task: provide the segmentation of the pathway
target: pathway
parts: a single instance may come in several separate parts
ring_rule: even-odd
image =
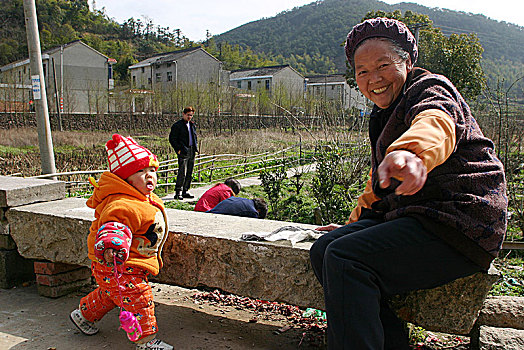
[[[200,197],[208,190],[216,184],[214,183],[198,187],[191,188],[189,192],[196,198],[191,199],[187,199],[181,200],[189,203],[193,202],[197,202]],[[296,168],[291,168],[286,171],[287,177],[291,177],[297,173],[311,172],[316,170],[316,163],[312,163],[314,164],[309,164],[300,166]],[[257,186],[261,184],[260,178],[256,177],[251,177],[239,179],[238,180],[243,188],[251,186]],[[163,202],[174,201],[174,193],[169,193],[162,198]]]

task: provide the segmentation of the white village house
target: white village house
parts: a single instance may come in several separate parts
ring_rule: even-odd
[[[59,108],[66,113],[104,113],[109,112],[109,92],[114,88],[112,65],[117,61],[104,55],[81,41],[77,40],[42,52],[42,59],[45,84],[47,93],[49,110],[55,114]],[[17,101],[28,105],[32,98],[30,94],[31,81],[30,60],[24,59],[0,67],[0,81],[7,90],[9,86],[16,87],[25,87],[26,93],[20,93],[10,96],[22,96],[23,101]],[[7,106],[10,102],[0,97]]]
[[[229,71],[222,70],[222,63],[216,58],[200,47],[195,47],[166,53],[158,54],[135,64],[129,67],[131,79],[131,87],[137,89],[166,90],[172,88],[178,88],[187,83],[204,85],[211,84],[216,84],[219,86],[227,86],[229,78]]]
[[[249,91],[254,91],[267,90],[271,95],[277,88],[282,87],[295,96],[303,96],[305,91],[305,78],[289,65],[280,65],[278,66],[274,66],[236,70],[231,72],[230,79],[230,86]]]
[[[307,93],[311,96],[318,98],[337,102],[342,108],[346,109],[355,108],[360,111],[366,111],[366,99],[362,93],[358,89],[352,88],[348,85],[344,75],[342,74],[330,74],[328,75],[318,75],[306,77]]]

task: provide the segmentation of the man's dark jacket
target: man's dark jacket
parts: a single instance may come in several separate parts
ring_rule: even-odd
[[[187,155],[189,151],[189,134],[187,125],[185,120],[181,119],[173,124],[169,136],[169,141],[171,145],[177,154],[181,156]],[[197,153],[198,151],[198,144],[197,139],[196,128],[194,122],[190,121],[191,130],[192,130],[194,146]]]

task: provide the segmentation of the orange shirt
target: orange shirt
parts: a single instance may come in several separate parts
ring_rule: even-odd
[[[413,120],[410,127],[407,131],[388,147],[386,154],[396,150],[406,150],[411,152],[418,156],[423,162],[427,169],[428,173],[437,166],[445,162],[455,149],[456,143],[455,124],[451,117],[443,111],[438,109],[428,109],[418,114]],[[371,181],[371,171],[363,193],[359,197],[357,201],[357,206],[352,212],[347,223],[351,223],[357,221],[361,213],[362,208],[371,208],[372,203],[380,199],[373,193]]]

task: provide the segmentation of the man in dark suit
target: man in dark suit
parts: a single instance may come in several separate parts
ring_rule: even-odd
[[[195,111],[193,107],[190,106],[183,109],[183,118],[172,125],[169,137],[169,141],[176,153],[178,158],[178,166],[179,164],[175,188],[175,199],[194,198],[188,191],[190,187],[196,152],[198,153],[196,128],[192,119]]]

